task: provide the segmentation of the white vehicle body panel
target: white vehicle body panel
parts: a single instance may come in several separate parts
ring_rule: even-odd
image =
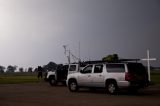
[[[93,71],[90,73],[85,73],[85,74],[78,72],[80,73],[76,73],[68,75],[67,80],[66,84],[67,83],[68,85],[68,80],[72,78],[76,79],[78,84],[78,86],[93,87],[105,87],[106,83],[105,85],[105,81],[108,79],[112,79],[116,80],[118,86],[121,87],[126,87],[130,85],[131,84],[127,81],[125,81],[125,72],[116,73],[108,72],[107,71],[106,65],[104,63],[103,65],[103,69],[102,73],[96,73],[92,72],[95,71],[93,70],[95,66],[94,64],[92,70]],[[125,64],[124,68],[125,67],[125,71],[127,71],[126,67],[127,68]]]

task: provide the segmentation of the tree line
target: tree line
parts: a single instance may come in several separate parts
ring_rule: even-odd
[[[19,72],[37,72],[37,68],[33,69],[32,67],[27,67],[29,68],[25,69],[23,67],[19,67],[19,69],[18,66],[14,65],[10,65],[7,67],[3,67],[5,66],[0,65],[0,73],[14,73],[17,69],[17,67]],[[57,66],[57,64],[53,62],[49,62],[47,65],[43,65],[42,67],[44,71],[48,71],[46,70],[50,71],[55,70]]]

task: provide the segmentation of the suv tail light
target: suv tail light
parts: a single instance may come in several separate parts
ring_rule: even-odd
[[[125,74],[125,80],[128,81],[132,81],[133,79],[133,78],[132,74],[131,74],[127,72]]]

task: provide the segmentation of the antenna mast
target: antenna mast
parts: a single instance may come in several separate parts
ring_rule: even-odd
[[[66,51],[64,53],[66,56],[68,51],[68,56],[67,57],[69,65],[70,63],[70,54],[71,54],[69,49],[67,49],[67,46],[69,45],[63,45],[64,50]]]
[[[64,54],[67,56],[69,65],[71,62],[71,56],[72,58],[76,63],[76,59],[79,63],[80,61],[80,45],[79,48],[79,58],[78,58],[74,55],[72,54],[70,49],[67,49],[67,46],[69,45],[63,45],[64,51],[65,49]]]
[[[79,58],[78,62],[80,62],[81,61],[80,56],[80,41],[79,44]]]

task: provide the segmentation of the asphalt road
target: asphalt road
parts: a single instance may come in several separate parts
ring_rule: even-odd
[[[147,89],[141,90],[140,90],[138,94],[132,94],[132,95],[127,92],[123,91],[118,94],[120,95],[109,95],[105,94],[104,90],[101,90],[91,91],[87,89],[82,89],[76,93],[70,92],[66,86],[61,86],[51,87],[48,83],[42,82],[38,82],[40,83],[26,84],[8,84],[0,85],[0,106],[160,106],[160,85],[156,85],[148,87]]]

